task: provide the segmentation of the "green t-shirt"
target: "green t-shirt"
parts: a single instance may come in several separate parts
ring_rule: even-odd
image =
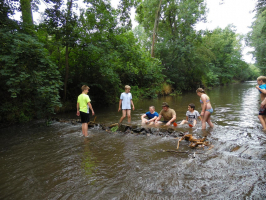
[[[84,94],[80,94],[78,97],[77,103],[79,103],[79,108],[80,108],[79,110],[85,113],[89,113],[89,109],[88,102],[92,102],[91,101],[88,95]]]

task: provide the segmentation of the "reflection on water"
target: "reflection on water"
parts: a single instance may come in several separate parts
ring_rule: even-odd
[[[200,149],[190,149],[186,141],[180,142],[179,151],[189,153],[169,153],[162,150],[175,150],[177,141],[169,137],[148,136],[129,134],[110,134],[96,128],[89,131],[89,138],[82,137],[81,125],[73,125],[61,123],[55,123],[50,127],[39,128],[37,124],[9,128],[1,130],[0,141],[0,199],[154,199],[266,199],[266,193],[266,147],[266,135],[261,130],[261,126],[257,117],[259,105],[259,94],[255,88],[256,82],[248,82],[243,84],[239,84],[216,88],[208,92],[215,111],[211,120],[216,124],[215,128],[202,131],[199,122],[197,127],[192,129],[185,126],[179,127],[178,130],[191,133],[197,137],[207,135],[210,143],[215,147],[208,151]],[[162,101],[166,101],[176,110],[178,122],[184,119],[188,104],[194,102],[199,112],[200,105],[198,96],[194,93],[187,93],[180,96],[135,102],[136,110],[132,112],[132,123],[139,124],[141,114],[145,113],[150,105],[155,105],[159,112]],[[107,123],[117,122],[122,114],[117,112],[117,106],[105,108],[96,109],[97,121]],[[73,118],[75,114],[63,116]]]

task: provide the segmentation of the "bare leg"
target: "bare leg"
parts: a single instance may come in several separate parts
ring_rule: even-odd
[[[207,119],[207,122],[212,129],[214,126],[210,119],[211,114],[210,114]],[[208,112],[208,111],[207,110],[207,112]]]
[[[161,124],[163,123],[161,121],[157,121],[158,122],[154,124],[157,126]]]
[[[87,137],[88,135],[88,124],[86,123],[84,123],[84,136]]]
[[[193,126],[195,126],[197,122],[195,119],[193,122]]]
[[[120,119],[119,123],[123,123],[122,122],[126,116],[126,110],[122,110],[122,117]]]
[[[130,110],[126,110],[128,119],[128,123],[132,122],[131,121],[131,110],[129,109]]]
[[[189,122],[185,120],[181,120],[183,121],[179,124],[182,125],[184,124],[187,123]]]
[[[88,134],[88,124],[86,123],[82,123],[82,134],[86,137]]]
[[[258,115],[258,117],[263,127],[263,130],[266,130],[266,124],[264,118],[264,116],[262,115]]]
[[[143,125],[144,124],[146,124],[148,120],[144,118],[142,120]]]
[[[206,111],[205,111],[203,116],[202,119],[202,129],[206,129],[206,123],[210,115],[210,112]]]
[[[86,123],[82,123],[82,131],[83,137],[85,134],[85,130],[84,132],[85,128],[84,130],[84,124]]]

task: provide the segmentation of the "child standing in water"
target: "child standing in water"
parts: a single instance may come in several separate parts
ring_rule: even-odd
[[[132,100],[132,96],[130,92],[131,87],[128,85],[126,85],[125,88],[125,92],[121,93],[119,104],[118,113],[121,109],[121,104],[122,106],[122,117],[120,119],[119,123],[122,123],[123,120],[126,116],[127,114],[128,119],[128,123],[132,122],[131,121],[131,104],[132,106],[133,111],[134,109],[134,105]]]
[[[191,127],[195,126],[197,122],[197,118],[199,118],[201,121],[202,119],[198,111],[196,110],[195,109],[195,104],[191,103],[188,106],[188,111],[186,113],[186,120],[184,120],[179,124],[181,125],[187,123],[188,123],[190,127]]]
[[[94,115],[94,111],[90,102],[92,102],[87,94],[88,93],[90,88],[84,84],[81,88],[82,92],[83,93],[79,95],[77,101],[77,116],[81,116],[82,130],[83,135],[86,137],[88,136],[88,122],[90,121],[89,116],[89,108],[91,109],[92,113],[92,115]]]
[[[209,96],[208,96],[202,88],[198,88],[196,91],[197,95],[200,97],[200,101],[202,110],[201,112],[202,120],[202,129],[206,129],[206,121],[212,129],[214,126],[211,121],[210,118],[211,114],[213,113],[213,109],[211,105]]]
[[[261,103],[258,117],[263,127],[263,130],[266,131],[266,99],[265,101],[266,95],[266,77],[264,76],[259,76],[257,79],[257,83],[259,84],[255,87],[259,90],[260,93]]]

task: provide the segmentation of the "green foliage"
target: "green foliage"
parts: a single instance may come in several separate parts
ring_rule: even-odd
[[[30,120],[35,117],[42,117],[50,113],[54,113],[54,106],[60,106],[60,102],[59,89],[62,85],[60,78],[61,78],[56,66],[48,57],[49,57],[42,44],[33,36],[6,28],[0,30],[0,77],[1,90],[0,95],[2,95],[0,113],[2,117],[2,121],[25,122]]]
[[[263,5],[262,3],[257,12],[256,19],[251,26],[252,30],[248,35],[248,39],[249,43],[250,46],[254,47],[253,55],[256,59],[256,65],[261,71],[264,75],[266,72],[266,9],[266,4],[264,3]]]
[[[80,94],[80,87],[85,84],[90,86],[90,95],[93,104],[111,104],[118,103],[120,93],[124,91],[124,85],[130,85],[134,100],[145,98],[155,98],[161,95],[179,95],[185,90],[191,90],[202,85],[209,87],[234,81],[254,80],[264,68],[264,21],[263,2],[259,7],[258,18],[253,26],[254,32],[250,36],[252,45],[256,47],[257,65],[249,65],[241,59],[242,40],[243,36],[235,34],[234,26],[230,25],[224,29],[217,28],[213,31],[194,31],[194,25],[199,21],[205,20],[206,6],[203,0],[164,0],[120,1],[117,10],[111,7],[110,1],[102,0],[95,1],[89,0],[83,1],[87,6],[78,10],[76,0],[44,0],[51,5],[45,10],[43,23],[35,27],[34,34],[27,32],[22,23],[11,20],[11,14],[20,9],[15,0],[0,2],[0,76],[1,92],[0,121],[26,122],[36,117],[41,117],[53,113],[55,108],[59,110],[66,110],[71,107],[68,103],[75,106],[77,96]],[[156,32],[154,58],[150,55],[156,14],[161,3],[159,20]],[[140,25],[131,31],[130,9],[133,5],[137,8],[137,19]],[[60,108],[60,97],[64,97],[65,106]],[[34,0],[34,10],[38,6]],[[64,93],[61,89],[64,80]]]
[[[117,131],[119,127],[117,126],[115,126],[111,128],[112,133],[113,132],[116,132]]]

